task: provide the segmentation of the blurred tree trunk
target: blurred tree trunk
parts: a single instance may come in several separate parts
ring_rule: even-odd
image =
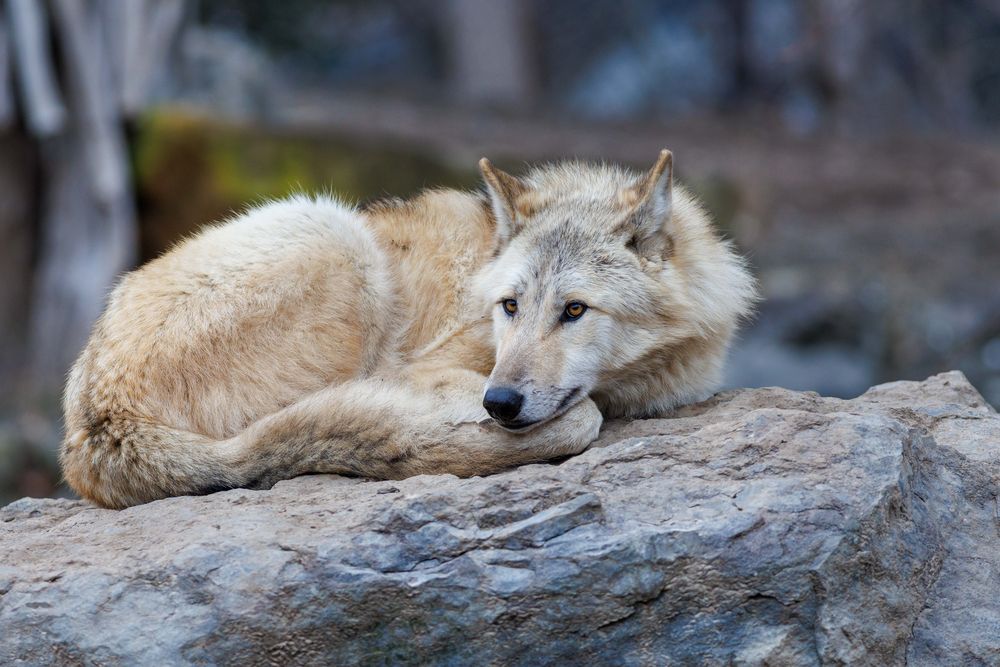
[[[31,216],[29,199],[31,166],[30,153],[22,138],[14,131],[14,100],[10,74],[10,62],[11,48],[8,25],[4,15],[0,13],[0,379],[12,378],[23,354],[23,338],[27,303],[25,281],[30,269],[31,237]],[[0,398],[7,398],[12,389],[13,382],[3,382],[0,386]]]
[[[11,78],[10,52],[11,48],[8,28],[4,13],[0,9],[0,133],[9,130],[14,120],[14,102]]]
[[[65,111],[58,90],[55,73],[50,56],[48,27],[43,3],[32,0],[8,0],[6,5],[10,27],[10,35],[14,53],[14,62],[22,103],[22,112],[29,131],[36,137],[45,138],[53,135],[62,129],[65,119]]]
[[[0,128],[0,401],[13,399],[16,378],[24,359],[28,309],[28,278],[30,274],[33,239],[33,222],[35,213],[31,194],[34,190],[34,152],[28,141],[10,128]]]
[[[467,103],[488,103],[510,108],[522,108],[533,103],[536,80],[527,3],[523,0],[449,0],[447,4],[445,30],[449,44],[452,84],[457,99]]]
[[[116,276],[133,265],[137,256],[136,224],[122,117],[112,79],[103,25],[95,3],[78,0],[55,0],[50,4],[60,46],[70,121],[62,134],[48,141],[43,153],[45,188],[42,209],[39,262],[35,277],[32,299],[30,373],[39,390],[60,385],[67,368],[82,347]]]
[[[5,323],[0,345],[17,350],[30,396],[57,396],[69,366],[80,351],[115,279],[137,261],[137,229],[126,137],[126,116],[143,108],[151,80],[157,75],[185,15],[185,0],[6,0],[6,21],[0,20],[0,125],[15,109],[4,83],[13,70],[24,133],[9,132],[12,146],[36,143],[36,150],[0,153],[0,231],[5,242],[0,277],[10,277],[0,284],[0,315],[26,322],[26,351],[16,346],[20,328]],[[5,385],[19,372],[9,362],[0,366]],[[27,265],[25,247],[35,238],[34,267]],[[37,171],[23,155],[37,155]],[[12,68],[5,65],[9,37]],[[29,177],[36,170],[40,177],[35,184]]]

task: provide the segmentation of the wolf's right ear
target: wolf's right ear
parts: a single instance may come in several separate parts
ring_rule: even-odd
[[[525,211],[520,205],[520,200],[530,190],[529,186],[519,179],[495,167],[487,158],[483,157],[479,162],[479,167],[487,188],[497,225],[497,233],[499,245],[504,246],[519,232],[523,224]]]

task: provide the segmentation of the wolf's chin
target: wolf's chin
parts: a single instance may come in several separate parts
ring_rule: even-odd
[[[495,423],[505,430],[514,433],[524,433],[531,430],[537,426],[545,423],[552,418],[539,420],[523,423],[516,422],[506,423],[506,424],[498,420],[494,419]]]

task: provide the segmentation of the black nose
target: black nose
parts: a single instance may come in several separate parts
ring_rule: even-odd
[[[520,412],[524,396],[519,392],[509,388],[500,387],[487,390],[483,402],[484,407],[491,416],[498,420],[508,422],[514,420]]]

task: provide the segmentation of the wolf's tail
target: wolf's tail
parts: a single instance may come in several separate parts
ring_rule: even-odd
[[[203,494],[252,484],[231,441],[217,440],[144,420],[110,421],[67,433],[60,456],[64,477],[71,487],[83,497],[105,507],[118,509],[170,496]]]
[[[409,454],[421,432],[399,438],[399,425],[420,422],[421,409],[405,420],[400,417],[399,408],[406,401],[405,393],[378,382],[360,382],[324,389],[251,424],[231,439],[217,439],[164,425],[155,420],[132,415],[69,423],[60,458],[65,479],[81,496],[107,508],[122,508],[172,496],[205,494],[233,488],[269,488],[278,481],[311,472],[364,475],[385,478],[404,476],[405,465],[417,465]]]

